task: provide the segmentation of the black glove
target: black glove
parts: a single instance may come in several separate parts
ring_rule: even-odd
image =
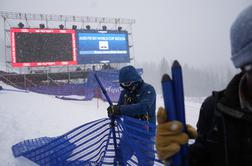
[[[109,106],[107,109],[108,117],[110,117],[116,115],[120,115],[121,114],[120,110],[120,106],[116,105],[111,105],[113,106]]]

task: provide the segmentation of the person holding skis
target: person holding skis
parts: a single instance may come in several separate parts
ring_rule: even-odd
[[[117,105],[110,106],[107,108],[108,116],[110,117],[112,116],[123,115],[145,121],[148,121],[149,124],[156,125],[156,111],[155,113],[156,105],[156,93],[154,88],[150,85],[144,82],[140,75],[139,75],[137,71],[133,66],[129,65],[124,67],[120,69],[119,74],[119,81],[120,85],[123,89],[120,95],[119,100]],[[119,144],[120,156],[122,163],[126,163],[126,161],[130,159],[134,152],[130,148],[129,146],[122,146],[127,144],[127,137],[125,137],[123,132],[123,134]],[[142,152],[149,156],[150,161],[144,161],[144,164],[139,161],[139,165],[153,165],[154,159],[154,151],[152,152]],[[148,138],[154,142],[155,131],[149,131],[153,129],[146,126],[137,126],[147,131],[153,133],[152,136],[148,136]],[[149,146],[149,150],[154,148],[154,143],[146,146]],[[128,132],[132,132],[129,129]]]
[[[186,143],[189,137],[196,138],[195,143],[189,146],[188,157],[189,166],[251,166],[252,164],[252,6],[249,6],[240,13],[232,25],[230,32],[231,36],[232,60],[235,67],[241,69],[241,72],[233,77],[233,78],[224,90],[218,92],[214,92],[210,97],[206,98],[201,107],[200,114],[197,125],[197,133],[192,127],[187,127],[187,133],[183,133],[181,123],[177,121],[173,121],[167,122],[165,110],[162,108],[159,109],[157,118],[159,123],[157,129],[156,144],[158,155],[161,160],[168,160],[175,154],[180,151],[180,145]]]

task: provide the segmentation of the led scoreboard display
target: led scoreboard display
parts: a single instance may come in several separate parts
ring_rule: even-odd
[[[77,64],[76,35],[75,30],[67,29],[63,30],[59,29],[40,29],[28,28],[30,29],[11,28],[10,32],[11,34],[11,51],[12,67],[23,67],[28,66],[32,67],[39,66],[45,66],[66,65],[72,65]]]
[[[78,31],[77,32],[77,39],[78,55],[77,60],[78,58],[78,64],[97,64],[101,63],[105,61],[112,63],[126,63],[130,62],[129,50],[128,41],[128,35],[127,31],[110,31],[88,30],[80,30]]]

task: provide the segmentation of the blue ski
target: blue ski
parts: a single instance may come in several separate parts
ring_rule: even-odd
[[[185,133],[186,131],[186,127],[185,108],[184,100],[183,81],[182,70],[181,66],[178,61],[175,60],[173,63],[172,68],[172,76],[175,101],[176,109],[177,120],[181,122],[182,122],[184,128],[183,128]],[[183,166],[188,166],[187,159],[187,157],[188,145],[186,144],[181,147],[182,162]]]
[[[173,84],[171,79],[168,74],[164,74],[162,78],[162,87],[164,102],[165,109],[167,112],[167,116],[169,121],[176,120],[177,120],[177,117],[175,103],[174,93]],[[177,153],[172,159],[172,166],[181,166],[182,158],[181,153]]]

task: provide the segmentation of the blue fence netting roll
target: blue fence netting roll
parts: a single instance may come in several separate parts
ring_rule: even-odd
[[[28,159],[42,166],[60,166],[65,165],[69,166],[88,165],[138,165],[142,166],[157,165],[163,165],[161,161],[157,157],[155,145],[155,132],[156,126],[145,121],[144,121],[124,116],[115,119],[115,122],[112,126],[110,118],[99,119],[80,126],[58,137],[44,137],[22,141],[11,147],[15,157],[23,156]]]

